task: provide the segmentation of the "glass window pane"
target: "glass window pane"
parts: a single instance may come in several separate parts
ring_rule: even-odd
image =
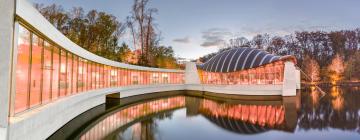
[[[96,63],[92,63],[91,72],[92,72],[91,77],[92,81],[91,79],[91,85],[92,83],[91,89],[96,89]]]
[[[44,41],[44,45],[43,62],[43,75],[42,98],[42,102],[44,103],[50,101],[51,97],[51,86],[52,64],[52,47],[49,43],[45,42]]]
[[[51,95],[52,100],[57,99],[59,94],[59,84],[60,68],[60,49],[57,47],[53,46],[53,64],[52,81],[52,97]]]
[[[67,90],[66,95],[71,95],[72,93],[72,82],[73,76],[72,74],[73,70],[72,72],[73,60],[73,55],[71,53],[67,53],[67,77],[66,84]]]
[[[87,72],[88,70],[87,75],[87,90],[91,90],[92,88],[92,65],[91,61],[87,61]]]
[[[85,71],[86,67],[85,64],[82,58],[79,58],[78,61],[78,77],[77,75],[78,79],[77,86],[78,92],[82,92],[84,89],[85,84],[84,81],[86,81],[86,76],[83,75],[86,75],[86,69]]]
[[[77,93],[78,91],[77,85],[78,79],[78,57],[75,55],[73,55],[73,63],[72,67],[73,65],[72,70],[73,68],[72,77],[72,93]]]
[[[81,91],[85,91],[87,86],[88,86],[89,83],[87,82],[88,78],[87,79],[88,68],[87,61],[83,59],[81,59],[82,67],[82,74],[81,72],[82,77],[81,75],[82,78],[79,84],[80,87],[81,85]],[[80,71],[79,72],[80,74]]]
[[[66,51],[61,49],[60,58],[60,77],[59,81],[60,97],[62,97],[66,95],[67,84],[66,79],[67,81],[67,71],[66,66],[67,68],[66,60],[67,62],[66,57]]]
[[[23,27],[21,25],[19,28],[19,36],[17,44],[18,50],[17,58],[16,73],[16,85],[15,106],[15,113],[20,112],[27,109],[28,99],[29,80],[29,76],[30,56],[30,32]]]
[[[38,105],[41,103],[41,87],[42,63],[42,46],[43,41],[37,36],[33,34],[32,41],[32,45],[31,68],[31,75],[30,99],[30,107]]]

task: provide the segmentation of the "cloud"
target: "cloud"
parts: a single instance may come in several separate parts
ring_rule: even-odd
[[[181,43],[185,43],[186,44],[191,42],[190,38],[189,37],[186,37],[182,38],[177,38],[172,41],[174,42]]]
[[[227,39],[231,36],[232,36],[232,34],[228,29],[224,28],[211,28],[204,31],[202,33],[202,37],[204,41],[201,45],[203,47],[221,47],[225,44]]]

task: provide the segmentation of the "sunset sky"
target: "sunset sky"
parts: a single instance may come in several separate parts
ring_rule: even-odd
[[[359,0],[262,0],[150,0],[149,7],[157,8],[159,11],[156,17],[157,28],[161,31],[162,40],[161,44],[168,46],[173,46],[176,56],[190,59],[194,59],[217,50],[221,46],[221,42],[226,41],[231,38],[243,36],[250,40],[255,34],[268,33],[272,35],[284,35],[289,34],[295,31],[310,30],[329,30],[352,29],[360,27],[360,15]],[[115,15],[121,23],[129,16],[133,0],[29,0],[35,3],[51,4],[53,3],[61,5],[66,9],[74,7],[82,7],[86,10],[95,9]],[[129,37],[125,36],[122,41],[129,42]]]

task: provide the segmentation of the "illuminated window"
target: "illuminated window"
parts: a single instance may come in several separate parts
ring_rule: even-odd
[[[73,63],[72,67],[73,65],[72,69],[73,67],[72,78],[72,93],[77,93],[78,91],[78,86],[77,86],[79,69],[78,64],[79,66],[78,61],[79,63],[78,58],[76,55],[73,55]]]
[[[43,63],[42,70],[43,68],[43,73],[42,78],[43,76],[42,84],[43,82],[42,91],[42,102],[45,103],[50,101],[51,97],[51,91],[52,87],[51,83],[52,83],[51,79],[52,75],[52,47],[49,43],[45,42],[44,43],[44,48],[43,59]]]
[[[53,74],[52,79],[52,100],[57,99],[60,93],[59,92],[59,88],[60,88],[59,84],[60,70],[60,49],[56,47],[53,47],[53,71],[52,76]]]
[[[66,84],[66,88],[67,90],[66,95],[71,95],[73,92],[72,87],[73,73],[72,75],[73,69],[73,55],[71,53],[67,53],[67,69],[66,71],[67,75]]]
[[[59,82],[59,88],[60,92],[59,97],[62,97],[66,95],[67,87],[67,67],[66,69],[67,65],[67,58],[66,60],[67,55],[66,51],[62,49],[61,48],[60,57],[60,65]]]
[[[15,106],[15,112],[19,112],[27,109],[29,92],[29,80],[30,52],[30,32],[23,27],[21,25],[19,28],[19,36],[17,45],[18,49],[17,59],[16,72],[16,85]]]
[[[41,86],[42,64],[42,45],[43,41],[39,37],[34,34],[33,33],[32,40],[32,44],[31,51],[32,49],[31,59],[31,65],[30,90],[30,107],[35,106],[41,104]]]
[[[69,52],[68,52],[60,46],[54,46],[50,40],[45,40],[41,37],[34,34],[22,26],[20,24],[17,42],[17,48],[16,83],[16,88],[14,110],[15,113],[21,112],[30,108],[36,106],[50,102],[62,97],[81,92],[95,89],[120,86],[140,85],[161,84],[165,84],[184,83],[184,73],[176,73],[149,71],[119,68],[105,65],[87,60]]]

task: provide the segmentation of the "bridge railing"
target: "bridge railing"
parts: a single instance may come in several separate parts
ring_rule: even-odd
[[[92,90],[117,87],[118,88],[129,86],[140,85],[173,84],[184,84],[184,70],[177,70],[153,68],[130,65],[109,60],[91,53],[85,50],[68,39],[52,25],[30,4],[23,0],[18,0],[16,11],[14,54],[13,78],[14,88],[12,94],[13,98],[11,111],[13,115],[57,100],[57,99]]]

